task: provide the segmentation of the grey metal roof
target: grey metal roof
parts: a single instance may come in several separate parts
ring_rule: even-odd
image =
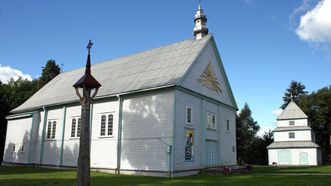
[[[301,109],[292,99],[290,102],[283,111],[278,117],[277,120],[293,119],[297,119],[308,118],[308,117]]]
[[[178,83],[212,37],[212,35],[208,35],[199,40],[195,40],[194,38],[157,48],[138,53],[97,64],[91,65],[91,71],[94,77],[102,84],[97,97],[104,97],[124,93],[174,85]],[[37,108],[50,105],[58,105],[79,100],[75,93],[73,85],[84,73],[84,67],[76,70],[65,72],[60,74],[47,84],[24,103],[12,111],[14,113],[31,110]],[[85,65],[84,60],[80,64]]]
[[[290,131],[303,130],[311,130],[311,127],[307,126],[293,126],[291,127],[276,127],[278,128],[274,129],[274,132],[286,131]]]
[[[267,147],[267,149],[273,149],[290,148],[319,148],[319,145],[311,141],[284,141],[282,142],[274,142]]]

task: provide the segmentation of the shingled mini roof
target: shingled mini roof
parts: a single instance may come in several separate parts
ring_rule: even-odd
[[[73,87],[78,88],[82,88],[84,87],[92,89],[97,88],[98,88],[102,85],[91,75],[91,69],[90,54],[90,50],[93,44],[91,41],[90,39],[87,47],[88,51],[88,55],[86,65],[85,73],[73,86]]]

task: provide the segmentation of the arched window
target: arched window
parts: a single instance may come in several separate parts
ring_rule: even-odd
[[[77,137],[80,137],[81,125],[81,118],[78,118],[78,122],[77,131]]]
[[[52,132],[52,139],[56,138],[55,137],[56,131],[56,121],[53,121]]]
[[[110,114],[108,116],[108,135],[113,135],[113,116],[114,115]]]
[[[47,133],[46,138],[49,139],[51,138],[51,135],[52,123],[53,122],[49,121],[47,127]]]
[[[100,128],[101,126],[100,130],[101,128],[100,133],[101,136],[105,136],[106,126],[106,117],[107,116],[103,115],[101,117],[101,125]]]
[[[71,136],[71,137],[75,137],[76,129],[76,120],[74,117],[72,120]]]

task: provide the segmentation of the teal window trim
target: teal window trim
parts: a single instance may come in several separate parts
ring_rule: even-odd
[[[173,108],[172,129],[171,134],[172,132],[171,150],[171,154],[169,154],[169,176],[172,177],[173,177],[174,169],[175,150],[175,136],[176,118],[176,111],[177,97],[176,90],[174,90],[173,95],[174,93],[173,102]]]
[[[117,145],[117,171],[118,175],[120,173],[121,161],[121,142],[122,126],[122,106],[123,102],[122,100],[122,96],[118,95],[118,105],[119,103],[118,112],[118,128]]]
[[[39,164],[41,165],[43,161],[44,146],[45,138],[46,129],[47,119],[48,112],[47,108],[44,108],[44,112],[43,127],[42,132],[41,143],[40,156],[40,160]]]
[[[33,142],[32,144],[33,131],[35,118],[35,114],[32,114],[32,124],[30,130],[29,145],[29,150],[28,159],[28,163],[32,163],[31,160],[32,146]]]
[[[200,108],[201,126],[201,154],[202,152],[201,157],[201,168],[204,168],[205,164],[204,162],[205,156],[205,135],[206,129],[205,124],[204,120],[205,122],[204,106],[204,99],[200,98],[201,102]]]
[[[61,142],[60,157],[60,166],[62,166],[63,162],[63,157],[64,141],[65,131],[66,115],[66,106],[64,106],[63,109],[63,113],[62,128],[62,138]]]

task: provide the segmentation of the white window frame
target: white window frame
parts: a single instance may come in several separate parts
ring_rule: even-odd
[[[73,117],[71,117],[71,127],[70,134],[70,138],[80,138],[81,130],[81,117],[77,116]],[[73,131],[73,128],[73,120],[75,120],[75,127]],[[79,122],[80,120],[80,124],[79,126]],[[73,133],[74,135],[74,136],[72,135]]]
[[[58,128],[58,124],[57,120],[48,120],[46,125],[46,129],[45,133],[46,131],[45,139],[48,140],[55,140],[56,138],[56,132]],[[55,132],[54,129],[54,123],[55,125]]]
[[[207,115],[206,119],[207,117],[207,124],[206,128],[209,129],[213,130],[217,130],[217,116],[216,114],[211,112],[207,112],[206,116]],[[214,125],[214,127],[211,126]]]
[[[99,137],[114,137],[114,124],[115,114],[113,113],[101,113],[100,116],[100,121],[99,125],[100,123]],[[106,117],[105,122],[104,135],[102,135],[102,117],[104,116]],[[110,125],[109,121],[109,117],[112,116],[112,124]],[[109,127],[112,126],[112,134],[109,134]]]
[[[188,125],[192,125],[193,123],[193,108],[192,107],[188,107],[187,105],[186,109],[186,113],[185,117],[186,115],[185,121],[186,119],[186,124]],[[190,113],[191,114],[190,117],[190,122],[188,122],[188,112],[189,108],[191,110]]]

